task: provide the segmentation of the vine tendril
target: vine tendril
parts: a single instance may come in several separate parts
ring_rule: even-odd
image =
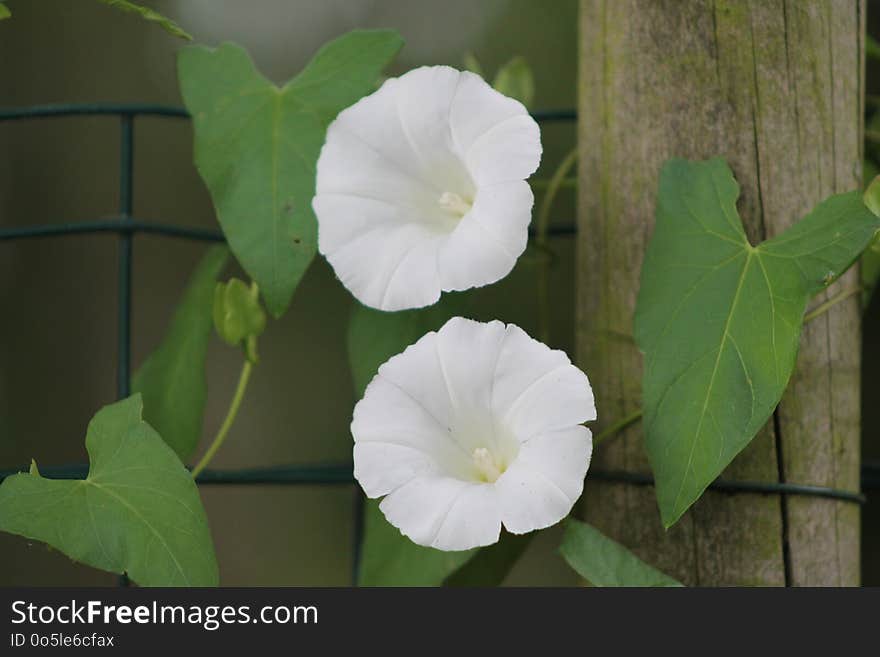
[[[535,246],[541,250],[546,250],[551,211],[553,203],[569,172],[576,163],[578,158],[578,151],[576,147],[567,154],[560,163],[549,182],[536,219],[535,236]],[[538,304],[539,326],[539,339],[546,344],[549,340],[550,324],[550,310],[548,293],[550,258],[545,258],[539,266],[538,275]]]

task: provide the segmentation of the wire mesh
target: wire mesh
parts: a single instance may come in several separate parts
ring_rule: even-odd
[[[43,105],[20,108],[0,109],[0,122],[7,121],[76,116],[113,116],[120,121],[119,158],[119,204],[117,217],[71,223],[58,223],[24,227],[0,227],[0,241],[107,233],[118,234],[117,343],[116,372],[117,399],[122,399],[130,395],[131,365],[132,255],[135,235],[142,233],[206,242],[224,242],[224,235],[219,231],[144,220],[134,217],[134,139],[135,119],[140,116],[149,116],[186,119],[189,115],[184,108],[148,104],[91,103]],[[230,470],[206,469],[197,478],[197,483],[221,485],[354,485],[351,463],[342,464],[282,465]],[[809,495],[860,503],[866,500],[861,493],[825,487],[775,482],[719,481],[709,487],[720,491],[796,495]],[[363,496],[355,486],[352,578],[357,581],[360,548],[363,531]],[[88,474],[88,464],[67,464],[59,466],[41,466],[41,473],[51,478],[80,479]],[[622,472],[604,472],[593,470],[590,476],[600,480],[625,482],[640,485],[652,485],[651,476]],[[576,121],[576,111],[564,109],[534,112],[533,116],[540,123]],[[880,463],[865,463],[862,468],[862,488],[880,489]],[[574,235],[577,229],[571,225],[550,227],[550,235]],[[28,470],[24,467],[0,470],[0,481],[14,473]],[[119,584],[127,585],[124,575]]]

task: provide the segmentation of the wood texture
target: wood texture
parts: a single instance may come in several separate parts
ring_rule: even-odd
[[[700,159],[722,154],[728,160],[743,191],[738,206],[752,243],[781,233],[827,195],[858,188],[861,182],[864,22],[864,0],[581,0],[577,357],[594,384],[601,429],[639,407],[643,358],[630,337],[642,258],[653,227],[657,179],[661,163],[673,156]],[[583,500],[584,517],[660,569],[690,585],[857,585],[859,581],[859,511],[856,505],[819,498],[709,492],[670,530],[663,531],[652,488],[623,484],[590,482]],[[857,491],[859,478],[859,307],[855,296],[806,325],[797,366],[788,390],[773,419],[724,473],[724,478],[826,485]],[[650,472],[638,424],[599,447],[593,468]],[[856,271],[850,271],[815,302],[857,284]]]

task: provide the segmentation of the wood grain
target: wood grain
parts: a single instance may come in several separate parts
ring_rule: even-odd
[[[579,120],[579,215],[576,341],[580,365],[588,372],[595,389],[601,429],[639,407],[643,358],[630,337],[642,258],[653,227],[657,178],[661,164],[670,157],[705,158],[721,155],[728,160],[743,191],[738,205],[749,239],[754,243],[783,231],[829,194],[856,189],[861,183],[864,23],[864,0],[581,0]],[[655,566],[690,585],[857,585],[859,581],[859,509],[851,503],[804,497],[709,492],[668,532],[662,529],[652,487],[589,482],[581,510],[587,519]],[[858,299],[853,297],[806,325],[792,383],[773,419],[723,474],[724,478],[804,483],[858,490],[860,333]],[[650,472],[638,424],[599,447],[592,467]],[[815,302],[856,284],[856,272],[852,270]]]

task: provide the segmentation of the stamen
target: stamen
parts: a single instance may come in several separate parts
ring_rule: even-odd
[[[482,479],[490,484],[494,482],[498,479],[505,469],[499,467],[495,460],[492,456],[488,449],[481,447],[474,450],[472,456],[473,460]]]
[[[463,199],[459,194],[447,191],[442,193],[437,203],[444,209],[460,217],[464,216],[471,210],[472,204]]]

